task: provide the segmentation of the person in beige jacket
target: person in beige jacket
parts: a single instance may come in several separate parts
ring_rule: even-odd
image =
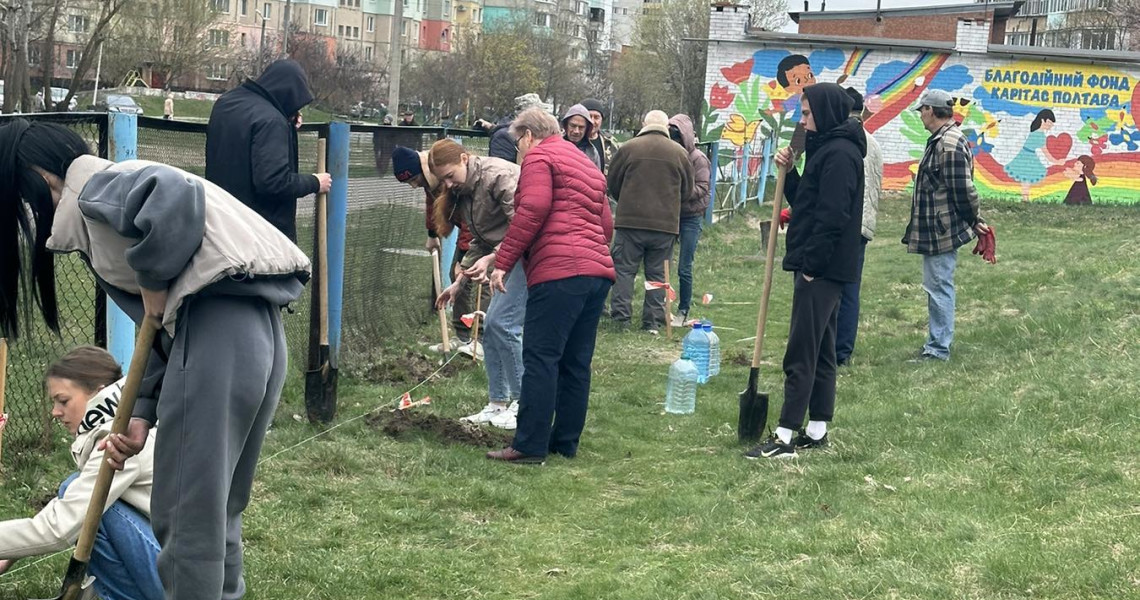
[[[34,517],[0,521],[0,574],[6,572],[17,559],[68,549],[77,539],[104,455],[101,442],[109,434],[123,386],[122,370],[108,351],[92,346],[81,346],[72,350],[49,367],[44,381],[53,407],[51,413],[75,438],[70,452],[79,470],[62,483],[58,497],[52,500]],[[154,462],[152,429],[150,444],[115,477],[110,490],[90,561],[90,572],[95,578],[94,589],[103,600],[162,600],[163,592],[157,569],[159,545],[150,527],[150,508]]]
[[[437,306],[441,307],[452,301],[468,279],[480,285],[487,281],[502,242],[514,217],[515,192],[520,171],[517,164],[499,158],[470,155],[463,146],[448,138],[434,143],[428,157],[428,167],[446,189],[434,204],[436,229],[440,236],[449,234],[454,215],[460,215],[473,238],[462,263],[463,271],[453,284],[443,291],[437,300]],[[523,376],[522,335],[527,293],[526,276],[520,261],[507,275],[506,292],[481,299],[486,312],[483,342],[484,360],[489,386],[489,402],[481,411],[464,418],[467,423],[487,423],[508,430],[515,429]]]

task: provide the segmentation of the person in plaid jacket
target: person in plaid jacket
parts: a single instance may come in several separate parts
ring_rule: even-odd
[[[973,174],[972,154],[965,136],[953,118],[953,97],[943,90],[928,89],[921,95],[917,110],[925,127],[931,134],[917,172],[912,202],[911,217],[902,241],[908,252],[923,255],[923,287],[928,296],[929,335],[917,360],[937,359],[949,360],[954,328],[955,294],[954,276],[958,248],[974,239],[975,235],[984,235],[989,229],[980,215],[978,196],[972,180]]]

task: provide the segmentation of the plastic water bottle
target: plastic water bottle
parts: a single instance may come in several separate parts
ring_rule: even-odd
[[[702,322],[702,329],[709,339],[709,376],[710,378],[719,374],[721,360],[719,342],[719,336],[715,333],[713,325],[711,321],[706,320]]]
[[[674,414],[691,414],[695,411],[696,395],[698,384],[698,369],[687,353],[683,353],[680,359],[674,362],[671,367],[667,384],[665,408],[666,412]]]
[[[707,383],[709,376],[709,338],[705,333],[701,323],[698,322],[693,324],[691,332],[684,337],[682,347],[682,352],[688,355],[697,367],[698,371],[698,382],[702,384]]]

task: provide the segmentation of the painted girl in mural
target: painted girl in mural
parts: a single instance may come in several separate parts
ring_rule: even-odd
[[[1058,164],[1058,158],[1050,156],[1046,148],[1046,133],[1055,126],[1056,118],[1052,110],[1044,109],[1037,114],[1030,127],[1030,132],[1017,156],[1005,166],[1005,170],[1009,177],[1021,184],[1022,202],[1028,202],[1030,198],[1030,192],[1031,186],[1043,180],[1047,174],[1047,167],[1038,154],[1038,150],[1044,150],[1048,164]]]
[[[1096,186],[1097,178],[1094,171],[1095,167],[1095,160],[1090,156],[1081,154],[1067,173],[1075,179],[1064,200],[1065,205],[1083,205],[1092,204],[1091,196],[1088,185]]]

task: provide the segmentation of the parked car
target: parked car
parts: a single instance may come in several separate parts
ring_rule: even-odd
[[[143,109],[129,96],[114,94],[111,94],[101,97],[95,108],[100,111],[115,112],[128,114],[143,115],[144,113]]]

